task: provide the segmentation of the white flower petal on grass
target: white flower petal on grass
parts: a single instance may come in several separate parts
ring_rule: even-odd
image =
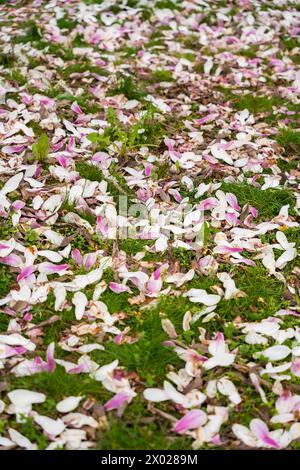
[[[172,322],[167,318],[161,318],[162,328],[169,337],[174,339],[178,336],[176,332],[175,328]]]
[[[232,430],[236,437],[249,447],[259,447],[259,443],[258,441],[250,430],[246,427],[242,425],[238,424],[234,424],[232,427]]]
[[[58,253],[54,251],[50,250],[42,250],[37,252],[38,255],[46,258],[50,261],[54,263],[58,263],[62,261],[63,259],[63,257]]]
[[[16,190],[18,187],[23,178],[23,172],[19,173],[10,178],[4,185],[0,191],[0,194],[5,195]]]
[[[189,311],[187,311],[184,315],[182,325],[184,331],[189,331],[190,329],[190,324],[192,320],[192,313]]]
[[[91,416],[86,415],[82,413],[78,413],[77,412],[73,413],[70,413],[66,415],[64,415],[62,419],[66,426],[71,426],[75,428],[80,428],[84,426],[89,426],[95,429],[99,428],[99,423]]]
[[[23,389],[17,389],[8,393],[8,397],[13,404],[17,406],[24,407],[28,406],[29,405],[41,403],[45,402],[46,398],[44,394],[36,392]]]
[[[112,380],[114,374],[114,370],[118,367],[119,360],[114,360],[114,361],[108,364],[106,364],[96,370],[92,375],[95,380],[103,382]]]
[[[235,354],[230,353],[224,339],[224,335],[220,331],[216,335],[215,339],[211,341],[208,348],[209,353],[213,356],[203,363],[203,367],[208,370],[213,368],[217,366],[221,366],[225,367],[230,365],[234,362],[235,358]]]
[[[49,212],[51,212],[51,213],[57,210],[61,205],[63,201],[61,196],[59,195],[52,195],[44,202],[42,206],[42,210]]]
[[[236,287],[234,280],[230,277],[228,273],[222,272],[224,273],[218,273],[217,276],[222,283],[223,283],[223,287],[225,288],[225,293],[224,297],[226,301],[227,300],[237,297],[242,297],[246,295],[245,293],[238,289]]]
[[[214,144],[211,148],[211,152],[213,156],[219,160],[223,160],[225,162],[229,165],[233,165],[234,162],[233,161],[230,155],[224,150],[219,147],[219,144]]]
[[[191,408],[199,406],[206,400],[206,396],[198,390],[195,389],[190,392],[186,394],[181,393],[177,391],[175,387],[168,381],[164,381],[164,390],[156,388],[151,388],[144,390],[144,396],[147,400],[157,402],[169,400],[181,405],[185,408]]]
[[[287,423],[293,421],[294,421],[294,414],[292,413],[284,413],[276,415],[271,418],[270,422],[275,424],[276,423]]]
[[[5,403],[1,400],[0,401],[0,414],[4,411],[5,407]]]
[[[76,290],[83,289],[87,286],[94,283],[99,281],[102,277],[104,268],[99,268],[89,272],[88,274],[82,275],[78,275],[74,277],[73,281],[68,284],[68,287],[72,290]]]
[[[55,305],[54,307],[55,311],[60,311],[63,307],[66,297],[67,292],[65,287],[63,286],[58,286],[53,289],[53,293],[55,297]]]
[[[281,246],[282,249],[284,250],[288,250],[291,245],[294,245],[290,243],[289,243],[285,234],[281,231],[277,231],[276,234],[276,239]]]
[[[16,446],[16,443],[9,439],[4,437],[0,436],[0,447],[11,448],[12,448]]]
[[[245,342],[248,344],[260,344],[264,345],[268,344],[268,339],[263,336],[260,334],[253,331],[251,331],[246,335],[245,340]]]
[[[71,396],[64,399],[57,403],[56,408],[60,413],[68,413],[71,411],[72,411],[77,408],[79,404],[83,397],[81,396],[75,397],[77,396]]]
[[[80,292],[76,292],[73,297],[72,302],[75,306],[75,316],[77,320],[81,320],[84,314],[86,306],[87,306],[88,302],[88,300],[84,293]]]
[[[268,348],[258,353],[256,353],[257,356],[262,355],[272,361],[276,361],[284,359],[291,353],[291,349],[288,347],[284,345],[277,345]]]
[[[234,405],[238,405],[242,400],[235,385],[228,379],[224,377],[217,381],[217,387],[219,392],[223,395],[227,396]]]
[[[204,361],[203,367],[208,370],[218,366],[226,367],[230,365],[234,362],[235,356],[234,354],[222,354],[224,355],[218,357],[216,356],[212,356],[214,357],[210,358],[205,362]]]
[[[44,231],[43,235],[54,245],[58,247],[61,245],[64,239],[64,236],[52,230],[48,229],[49,230]]]
[[[277,269],[284,269],[287,263],[293,260],[297,257],[298,254],[296,248],[290,245],[288,249],[276,260],[275,265]]]
[[[65,424],[64,423],[61,419],[57,419],[55,420],[46,416],[40,415],[38,415],[34,417],[34,421],[43,429],[45,433],[51,436],[56,436],[62,433],[65,428]]]
[[[29,351],[33,351],[36,349],[36,345],[33,342],[17,333],[13,333],[8,335],[0,334],[0,343],[6,344],[12,346],[22,346],[25,348]]]
[[[35,444],[31,443],[31,441],[27,438],[17,431],[9,427],[8,432],[11,440],[20,447],[25,449],[28,450],[37,450],[38,446]]]
[[[143,394],[146,400],[154,402],[159,402],[168,400],[169,398],[168,394],[163,390],[158,388],[147,388],[149,389],[145,389]]]
[[[0,257],[5,257],[9,255],[14,249],[16,244],[16,241],[12,238],[8,240],[0,240]]]
[[[300,357],[300,346],[297,346],[292,349],[292,354],[297,357]]]
[[[280,328],[280,324],[278,322],[270,321],[263,321],[259,323],[249,323],[245,324],[245,326],[242,331],[245,333],[253,331],[260,334],[269,336],[273,336]]]
[[[218,295],[213,294],[209,294],[203,289],[197,289],[193,288],[186,292],[185,296],[189,297],[189,300],[194,303],[201,303],[207,306],[212,306],[217,304],[221,299],[222,298]]]
[[[294,423],[289,430],[290,435],[292,439],[292,440],[299,439],[300,437],[300,423]]]

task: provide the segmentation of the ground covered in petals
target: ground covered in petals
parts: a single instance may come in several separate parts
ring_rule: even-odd
[[[300,136],[299,126],[300,78],[300,7],[298,1],[278,0],[119,0],[0,0],[0,449],[269,449],[300,449],[300,325],[299,290]]]

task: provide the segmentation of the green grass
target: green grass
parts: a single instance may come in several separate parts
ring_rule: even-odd
[[[267,189],[263,191],[259,188],[243,183],[222,183],[222,191],[233,193],[236,196],[241,207],[248,204],[257,208],[259,212],[258,216],[258,220],[263,221],[269,220],[277,215],[283,205],[289,204],[291,209],[290,213],[292,213],[295,201],[293,194],[289,189]]]
[[[242,110],[247,109],[252,113],[261,113],[272,112],[273,107],[280,106],[283,104],[284,100],[280,97],[272,96],[274,97],[260,96],[256,96],[251,93],[239,97],[235,97],[233,102],[233,106],[238,110]]]
[[[20,71],[16,69],[12,69],[10,70],[9,79],[14,82],[15,82],[20,86],[22,86],[26,84],[27,82],[27,78],[22,75]]]
[[[0,277],[1,281],[0,286],[0,298],[4,298],[9,292],[11,289],[12,285],[16,280],[16,276],[12,273],[10,268],[8,266],[0,264]]]
[[[111,89],[109,94],[112,96],[115,95],[122,94],[129,100],[133,100],[135,99],[139,101],[143,100],[143,99],[147,94],[147,92],[139,87],[136,81],[130,76],[125,76],[127,77],[120,77],[115,87]]]
[[[99,168],[94,165],[84,162],[79,161],[76,165],[76,169],[81,177],[90,181],[96,181],[100,182],[104,180],[105,180],[103,173]]]
[[[76,163],[76,169],[81,177],[88,180],[93,181],[107,181],[108,185],[108,191],[110,195],[116,198],[116,203],[118,203],[118,197],[123,194],[127,194],[130,198],[134,196],[134,194],[127,185],[123,177],[119,172],[111,173],[111,177],[109,179],[105,178],[101,170],[96,166],[82,161]],[[113,183],[115,179],[117,181],[117,185]],[[120,188],[122,189],[123,193],[120,192]]]
[[[13,67],[17,59],[14,55],[10,53],[11,54],[0,53],[0,65],[6,68],[10,68]]]
[[[155,83],[163,82],[167,82],[174,81],[172,74],[172,72],[168,70],[155,70],[152,74],[152,81]]]
[[[75,204],[71,204],[66,200],[65,200],[62,205],[60,209],[61,210],[67,212],[65,213],[72,212],[73,212],[77,214],[83,219],[90,223],[92,226],[95,225],[96,221],[96,217],[90,210],[86,210],[78,208],[77,208]]]
[[[161,327],[161,321],[158,309],[141,312],[136,312],[136,318],[134,310],[131,306],[129,313],[129,323],[140,336],[139,341],[132,344],[125,343],[119,346],[112,342],[106,342],[105,351],[94,351],[91,355],[97,362],[102,363],[110,362],[118,358],[121,364],[129,371],[135,372],[140,376],[141,380],[146,382],[149,387],[156,383],[161,383],[169,364],[177,365],[178,366],[180,362],[176,354],[171,350],[162,344],[168,337]],[[178,306],[176,312],[173,312],[173,316],[182,316]],[[178,302],[179,305],[184,305],[185,302]],[[163,311],[164,309],[164,304],[160,304]]]
[[[284,148],[287,153],[290,153],[299,155],[300,151],[300,131],[298,131],[291,129],[285,128],[287,129],[281,129],[278,133],[276,137],[277,142]]]
[[[166,136],[177,140],[179,149],[202,151],[203,147],[192,147],[184,120],[199,117],[199,109],[210,104],[222,105],[227,100],[230,113],[224,114],[227,125],[235,112],[247,108],[254,116],[256,125],[262,121],[277,130],[270,135],[282,148],[276,147],[276,154],[283,156],[275,162],[283,172],[297,168],[300,150],[299,105],[279,95],[288,84],[268,66],[268,58],[263,58],[257,70],[262,70],[263,82],[254,76],[240,86],[232,85],[232,69],[225,58],[226,52],[245,58],[250,71],[250,61],[271,46],[279,46],[276,58],[294,62],[295,70],[299,62],[298,40],[290,35],[283,24],[273,44],[266,43],[245,45],[230,44],[228,50],[213,42],[206,46],[201,44],[194,29],[173,31],[167,21],[156,21],[155,14],[160,9],[172,10],[177,17],[181,16],[182,2],[175,0],[155,0],[152,5],[136,0],[125,0],[126,7],[136,9],[135,16],[146,25],[145,37],[137,42],[128,35],[110,50],[104,49],[102,42],[95,46],[87,42],[74,12],[67,7],[56,20],[59,28],[71,40],[65,44],[46,39],[44,35],[45,18],[40,9],[28,20],[13,22],[14,13],[23,4],[30,6],[30,0],[20,1],[13,4],[0,0],[10,12],[3,24],[16,32],[12,41],[12,48],[0,53],[0,65],[9,88],[16,88],[18,92],[7,92],[6,97],[21,103],[21,86],[30,94],[42,94],[55,99],[57,117],[73,122],[79,117],[69,108],[75,100],[87,116],[82,127],[91,127],[89,150],[93,153],[113,147],[116,151],[108,174],[85,157],[78,156],[73,162],[80,177],[90,181],[107,181],[109,193],[118,207],[118,195],[126,193],[131,200],[136,200],[135,190],[128,188],[124,166],[141,169],[146,158],[140,149],[145,146],[154,157],[152,176],[146,180],[154,191],[168,191],[167,182],[175,180],[181,195],[198,204],[194,197],[198,185],[205,180],[216,182],[223,180],[214,168],[209,176],[202,172],[201,165],[186,171],[179,168],[173,174],[164,142]],[[284,284],[268,273],[259,259],[254,267],[230,264],[225,258],[218,256],[219,270],[229,273],[246,296],[218,302],[214,318],[207,322],[201,317],[183,332],[182,321],[187,309],[193,315],[201,311],[203,305],[190,302],[183,294],[190,288],[204,289],[211,293],[222,284],[215,275],[203,276],[197,270],[193,279],[179,288],[172,284],[169,294],[132,304],[129,300],[140,295],[139,290],[129,281],[132,293],[115,294],[108,287],[100,296],[111,314],[123,314],[116,324],[122,331],[129,326],[128,339],[117,345],[113,334],[105,333],[103,343],[105,350],[91,352],[89,356],[101,366],[117,359],[138,394],[121,415],[116,411],[106,413],[95,439],[98,450],[150,449],[191,449],[191,437],[177,435],[171,431],[172,423],[151,411],[151,405],[142,397],[145,387],[161,387],[170,369],[177,371],[185,365],[172,348],[163,345],[168,338],[161,325],[162,315],[170,319],[176,329],[178,341],[200,351],[199,328],[206,328],[206,339],[212,339],[217,331],[223,331],[230,350],[237,348],[237,364],[241,366],[253,361],[253,355],[264,348],[259,345],[249,345],[235,321],[239,317],[243,322],[261,321],[282,308],[287,308],[299,302],[298,293],[292,298]],[[169,272],[187,272],[203,255],[212,253],[214,236],[222,227],[207,227],[205,247],[202,253],[169,246],[166,253],[147,252],[154,240],[127,239],[114,241],[103,239],[97,234],[89,234],[84,228],[65,223],[63,217],[68,212],[74,212],[94,226],[96,221],[93,211],[99,203],[91,197],[88,211],[66,201],[62,205],[53,228],[70,240],[71,249],[78,248],[82,255],[102,249],[101,256],[111,256],[117,249],[126,254],[126,266],[130,271],[141,270],[151,274],[161,263],[169,261]],[[6,379],[9,389],[24,388],[46,393],[47,401],[32,408],[38,412],[57,419],[56,403],[67,396],[82,395],[95,400],[96,405],[102,405],[114,395],[87,374],[67,375],[62,367],[58,366],[54,372],[18,378],[9,373]],[[220,432],[225,449],[236,445],[230,427],[233,422],[249,425],[250,421],[264,413],[267,421],[274,413],[276,395],[265,386],[268,403],[264,404],[247,377],[234,366],[202,371],[203,389],[208,381],[227,375],[237,387],[243,398],[241,405],[229,409],[230,418]],[[31,305],[32,323],[37,325],[57,315],[59,320],[42,327],[42,335],[36,338],[36,351],[25,353],[29,360],[39,355],[44,359],[47,345],[55,341],[55,357],[76,363],[80,354],[61,349],[59,342],[70,334],[72,326],[78,325],[72,303],[73,292],[68,292],[67,300],[71,308],[58,312],[54,311],[55,296],[50,291],[46,303]],[[289,204],[291,218],[296,220],[294,189],[288,182],[279,188],[264,191],[247,183],[222,183],[221,190],[235,194],[241,207],[248,204],[257,208],[259,213],[255,223],[269,221],[278,214],[283,205]],[[41,127],[40,119],[48,116],[33,112],[34,119],[26,123],[35,133],[31,156],[30,146],[24,162],[42,164],[42,178],[47,183],[41,193],[43,198],[48,184],[55,185],[57,180],[49,175],[47,162],[53,130]],[[29,224],[27,208],[19,225],[12,227],[10,208],[7,219],[1,218],[0,241],[13,237],[26,248],[51,249],[51,244]],[[221,7],[230,19],[231,34],[239,36],[241,15],[248,14],[248,7],[241,11],[234,3],[218,0],[207,6],[194,4],[191,14],[199,17],[200,24],[215,28],[219,21],[217,13]],[[49,439],[29,416],[23,423],[3,412],[0,421],[0,434],[6,436],[6,429],[11,426],[44,450],[49,443]],[[19,270],[0,264],[0,298],[5,297],[10,290],[18,287],[16,280]],[[173,70],[180,59],[189,60],[196,79],[195,83],[173,78]],[[113,13],[116,27],[127,27],[123,6],[116,2],[103,11]],[[222,131],[215,122],[204,128],[204,146],[214,139],[233,138],[227,135],[220,137]],[[175,105],[170,113],[163,114],[146,100],[148,93]],[[54,73],[51,79],[28,80],[25,69],[32,70],[42,65]],[[290,286],[296,287],[296,273],[292,270],[300,264],[297,257],[281,271]],[[123,97],[114,109],[107,104],[114,95],[122,95],[128,100],[139,100],[139,105],[132,110],[123,109]],[[214,57],[214,67],[202,90],[204,57]],[[157,408],[178,418],[181,411],[170,401],[156,404]],[[4,305],[0,310],[0,329],[5,333],[12,318]],[[300,248],[300,231],[297,227],[284,230],[288,240]],[[120,281],[114,266],[104,271],[102,279],[108,286],[111,281]],[[89,5],[101,5],[95,15],[100,26],[105,28],[102,15],[103,0],[82,0]],[[298,328],[299,319],[291,316],[281,317],[283,328]],[[23,305],[15,304],[16,317],[26,337]],[[151,52],[151,65],[146,69],[139,61],[140,50]],[[276,229],[259,237],[264,245],[276,243]],[[208,400],[209,405],[228,406],[228,399],[218,393],[217,397]],[[260,12],[275,9],[271,2],[263,1],[253,15],[259,20]],[[92,56],[75,56],[74,47],[92,47]],[[195,189],[188,192],[181,179],[185,174],[193,179]],[[25,183],[21,183],[22,196],[19,189],[7,195],[10,202],[22,197]],[[75,275],[87,272],[70,259],[70,267]],[[99,85],[104,93],[104,99],[95,97],[90,89]],[[108,125],[100,135],[96,119],[108,121]],[[83,344],[99,341],[98,336],[84,335]],[[94,283],[83,290],[91,301],[95,287]],[[180,113],[180,93],[184,93],[185,111]],[[131,120],[127,125],[118,117],[120,111]],[[95,65],[93,57],[101,57],[105,62],[103,66]],[[146,252],[141,262],[133,258],[140,251]],[[299,378],[293,376],[288,384],[299,386]],[[242,252],[243,256],[254,260],[256,253]],[[172,34],[178,47],[169,49]],[[91,324],[94,320],[85,316],[82,321]],[[299,449],[300,443],[295,441],[290,447]],[[216,448],[210,444],[205,444],[201,449]],[[263,366],[267,363],[263,358],[256,361]],[[1,393],[1,398],[7,403],[6,393]],[[140,111],[147,111],[143,118],[139,118]],[[163,82],[169,82],[169,87],[159,86]],[[31,195],[25,205],[31,207]],[[281,13],[286,7],[276,5]],[[67,275],[61,279],[69,281],[72,277]],[[263,179],[259,175],[257,182],[262,185]],[[286,110],[294,111],[293,115],[286,115]],[[162,192],[153,197],[159,201]],[[46,260],[38,256],[37,263]],[[220,65],[220,74],[214,74]],[[276,257],[282,253],[275,249]]]
[[[249,46],[248,48],[242,49],[238,51],[238,54],[250,59],[256,58],[257,57],[257,53],[258,49],[256,46]]]
[[[32,145],[32,151],[34,158],[37,162],[41,163],[45,162],[48,156],[50,148],[49,145],[49,140],[47,134],[44,133],[43,132],[39,138],[38,142]]]
[[[61,74],[64,79],[69,79],[72,74],[79,73],[88,72],[104,76],[108,74],[107,73],[106,70],[98,66],[95,66],[87,62],[78,62],[68,65],[67,67],[59,69],[60,74]]]
[[[64,29],[71,30],[75,28],[77,24],[76,21],[71,20],[68,16],[64,16],[63,18],[59,18],[57,21],[57,25],[60,29]]]
[[[125,413],[125,416],[121,420],[111,414],[109,421],[109,428],[105,431],[100,431],[98,449],[103,450],[162,450],[185,450],[190,448],[191,440],[187,437],[179,437],[174,433],[170,434],[169,431],[171,425],[160,418],[149,417],[149,413],[145,414],[145,405],[143,402],[139,403],[132,402]]]
[[[19,35],[14,37],[14,43],[18,44],[19,43],[23,43],[25,44],[29,42],[32,43],[38,42],[41,40],[41,36],[37,25],[34,20],[29,20],[25,22],[22,24],[23,32],[25,28],[25,34]]]
[[[66,376],[66,372],[61,366],[57,366],[54,372],[50,373],[43,372],[29,377],[12,377],[10,383],[11,390],[18,388],[22,388],[37,391],[41,393],[45,393],[47,397],[47,401],[35,408],[41,413],[48,413],[53,416],[55,415],[55,404],[66,396],[77,396],[82,395],[87,396],[93,396],[101,402],[111,396],[103,388],[100,383],[91,378],[86,374],[79,375],[75,374],[74,375],[70,374]]]

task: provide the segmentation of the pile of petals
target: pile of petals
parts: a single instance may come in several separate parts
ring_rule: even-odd
[[[135,1],[35,0],[28,2],[13,0],[0,5],[0,421],[0,449],[88,449],[97,447],[116,419],[130,431],[136,405],[143,408],[143,422],[164,423],[166,442],[185,440],[190,448],[263,449],[300,448],[300,296],[299,237],[300,193],[300,134],[299,7],[290,0],[192,1]],[[152,364],[144,345],[152,346],[143,325],[150,318],[158,320],[159,330],[149,334],[151,341],[161,337],[162,365]],[[27,427],[33,425],[35,441],[26,436]],[[57,376],[64,386],[54,391]],[[75,382],[78,392],[72,392],[67,385]],[[175,305],[183,306],[178,318]],[[252,281],[258,295],[253,300]]]

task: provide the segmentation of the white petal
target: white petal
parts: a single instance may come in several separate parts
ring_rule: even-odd
[[[241,440],[244,444],[250,447],[259,447],[259,444],[257,440],[250,430],[246,427],[238,424],[235,424],[232,426],[232,430],[236,437]]]
[[[284,345],[277,345],[268,348],[260,353],[256,354],[261,354],[265,357],[271,360],[275,361],[285,359],[291,352],[290,348]]]
[[[145,399],[150,401],[157,402],[165,401],[169,399],[168,395],[164,390],[156,388],[147,388],[149,389],[145,389],[143,394],[144,394]]]
[[[23,389],[18,389],[8,393],[8,397],[13,404],[17,406],[24,407],[36,403],[42,403],[46,400],[46,396],[44,394],[36,392]]]
[[[8,431],[10,437],[13,442],[14,442],[20,447],[24,448],[28,450],[37,450],[37,445],[30,442],[27,438],[17,431],[11,428]]]
[[[0,436],[0,447],[4,447],[11,448],[16,446],[16,443],[9,439],[4,437]]]
[[[78,397],[74,396],[70,396],[57,403],[56,407],[57,411],[61,412],[62,413],[67,413],[77,408],[79,404],[83,397],[81,396]]]
[[[19,173],[10,178],[4,185],[0,192],[1,194],[5,195],[16,190],[18,187],[20,183],[23,178],[23,172]]]
[[[242,401],[240,396],[234,384],[228,379],[224,377],[217,382],[217,387],[219,392],[224,395],[229,397],[230,401],[234,404],[236,405],[240,403]]]
[[[297,250],[294,248],[290,246],[289,247],[289,248],[277,259],[275,264],[277,269],[283,269],[286,265],[287,263],[291,261],[297,257]]]
[[[48,434],[52,436],[56,436],[62,433],[62,432],[65,428],[65,425],[61,419],[57,419],[55,420],[48,417],[46,416],[38,415],[34,417],[34,421],[39,425],[41,426],[44,431]]]
[[[76,292],[73,297],[72,302],[75,306],[75,315],[77,320],[81,320],[84,314],[86,306],[87,306],[88,302],[87,298],[84,293],[80,292]]]
[[[76,428],[80,428],[84,426],[89,426],[95,429],[97,429],[99,425],[99,424],[93,417],[85,415],[86,414],[80,413],[70,413],[62,417],[64,423],[68,426],[71,426]]]
[[[216,144],[211,147],[211,152],[214,157],[220,160],[222,160],[226,162],[227,164],[232,165],[233,165],[233,161],[231,157],[227,153],[226,151],[220,148],[218,144]]]
[[[213,294],[209,294],[203,289],[196,289],[194,288],[187,291],[186,296],[188,296],[190,301],[193,302],[202,303],[207,306],[212,306],[217,304],[221,299],[222,298],[218,295]]]
[[[1,400],[0,401],[0,414],[4,411],[5,407],[5,403]]]

